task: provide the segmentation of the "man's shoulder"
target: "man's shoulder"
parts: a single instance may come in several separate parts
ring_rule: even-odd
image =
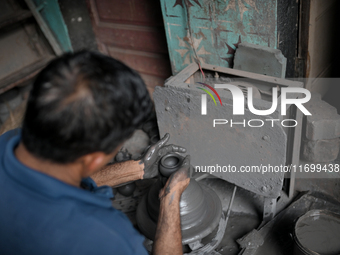
[[[7,141],[13,137],[19,135],[21,133],[21,129],[19,128],[15,128],[17,129],[13,129],[6,132],[0,135],[0,141],[2,142]]]
[[[21,134],[21,129],[17,128],[18,129],[15,129],[8,131],[1,135],[0,136],[0,152],[5,150],[5,147],[9,140],[12,138]]]
[[[98,209],[98,211],[94,211],[89,214],[85,212],[78,214],[80,221],[77,226],[72,235],[77,237],[72,246],[77,248],[79,254],[122,254],[126,255],[131,254],[147,254],[147,253],[143,245],[144,237],[137,232],[133,227],[130,221],[121,212],[114,209],[110,210],[102,210]]]
[[[87,224],[88,230],[79,232],[78,231],[79,236],[73,241],[72,248],[77,250],[77,254],[120,254],[124,255],[133,254],[144,254],[145,250],[143,246],[143,241],[140,236],[133,235],[129,240],[124,233],[124,229],[116,229],[108,226],[104,226],[98,227],[98,224]],[[132,238],[134,241],[130,242]]]
[[[0,230],[0,253],[9,254],[116,254],[133,255],[140,254],[146,255],[147,253],[143,245],[144,237],[137,232],[125,215],[113,208],[102,208],[89,205],[82,205],[68,199],[64,199],[53,202],[45,200],[48,208],[42,213],[37,210],[39,208],[32,205],[28,211],[15,213],[21,220],[14,221],[10,219],[11,224],[1,218],[0,225],[5,226]],[[28,250],[33,251],[30,253],[24,253]],[[24,220],[25,217],[30,219],[30,221]]]

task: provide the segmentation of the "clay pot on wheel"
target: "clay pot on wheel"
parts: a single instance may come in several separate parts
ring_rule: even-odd
[[[180,202],[180,210],[182,237],[182,244],[189,244],[202,239],[215,230],[218,225],[222,215],[222,207],[220,199],[214,191],[208,187],[199,183],[192,178],[189,185],[182,195]],[[160,177],[156,183],[151,187],[148,193],[143,198],[137,209],[137,223],[142,233],[149,239],[154,240],[159,212],[160,203],[159,198],[159,192],[163,187],[168,177],[182,166],[183,160],[184,158],[178,154],[174,153],[169,153],[163,157],[160,161],[159,169]]]

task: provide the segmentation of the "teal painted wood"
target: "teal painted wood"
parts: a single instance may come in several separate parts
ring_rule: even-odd
[[[50,28],[63,51],[66,52],[73,51],[71,42],[68,33],[67,27],[65,23],[61,12],[59,7],[58,0],[33,0],[35,4],[40,11],[40,13],[43,18],[47,24]]]
[[[232,67],[234,54],[237,47],[240,42],[245,42],[277,48],[277,0],[164,0],[160,0],[162,9],[172,70],[173,74],[178,73],[189,64],[196,61],[196,54],[200,63],[206,63],[226,67]],[[185,1],[189,6],[189,14],[187,14]],[[188,29],[188,23],[190,23],[190,32]],[[196,53],[192,50],[195,49]]]

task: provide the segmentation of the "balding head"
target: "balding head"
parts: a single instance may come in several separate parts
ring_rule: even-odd
[[[152,108],[152,103],[143,81],[137,73],[122,63],[116,60],[98,53],[83,51],[73,54],[67,54],[52,61],[37,77],[30,95],[23,125],[22,136],[23,143],[28,150],[37,157],[59,163],[69,163],[86,154],[98,151],[112,153],[117,146],[131,135],[148,117]]]

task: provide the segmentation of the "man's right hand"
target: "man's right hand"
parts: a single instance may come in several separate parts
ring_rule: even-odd
[[[163,189],[161,190],[159,195],[161,199],[169,195],[169,194],[173,194],[176,193],[180,196],[190,183],[190,157],[188,154],[183,161],[181,168],[170,176],[165,185]]]
[[[184,190],[186,189],[190,182],[189,174],[190,168],[190,156],[187,156],[184,160],[182,165],[180,169],[171,175],[167,181],[164,187],[160,192],[160,209],[155,239],[153,249],[153,255],[172,255],[174,254],[179,255],[183,254],[182,246],[182,242],[180,218],[180,198]]]

